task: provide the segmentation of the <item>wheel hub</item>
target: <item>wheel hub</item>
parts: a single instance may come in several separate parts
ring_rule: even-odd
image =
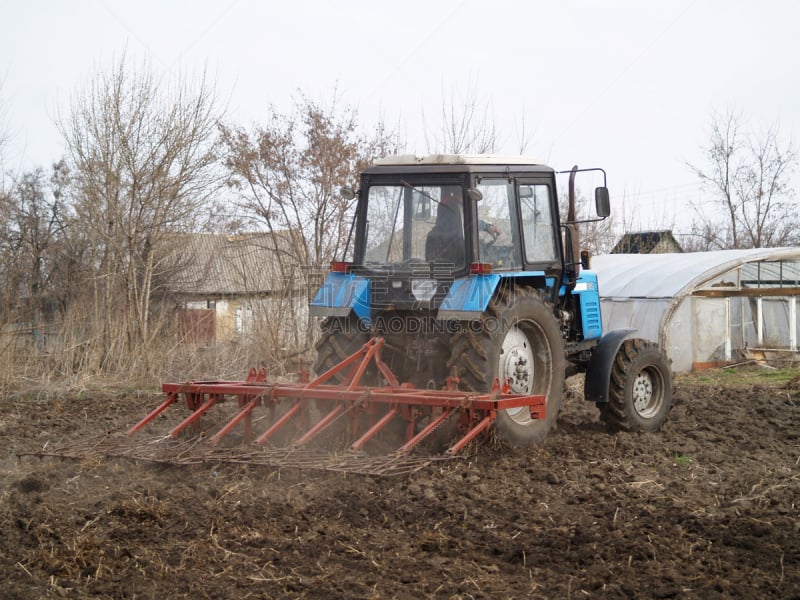
[[[652,410],[653,398],[653,393],[654,389],[652,377],[647,371],[642,371],[634,378],[632,392],[635,411],[643,416],[647,416],[647,413]]]
[[[502,382],[508,382],[514,394],[531,394],[533,387],[534,375],[533,371],[534,359],[532,348],[527,337],[519,327],[513,326],[506,335],[501,349],[499,371]]]
[[[517,326],[512,326],[507,333],[501,348],[498,373],[502,384],[507,382],[513,394],[529,394],[533,393],[534,377],[534,355],[528,336]],[[525,424],[531,422],[531,417],[529,409],[525,407],[507,409],[507,413],[516,423]]]

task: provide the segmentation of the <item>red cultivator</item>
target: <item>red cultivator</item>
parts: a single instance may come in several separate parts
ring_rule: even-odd
[[[318,468],[376,474],[390,474],[413,471],[433,461],[437,457],[417,458],[410,455],[413,449],[449,418],[457,418],[459,436],[445,453],[445,457],[455,456],[477,436],[488,431],[500,410],[529,407],[535,417],[544,418],[545,397],[510,394],[496,382],[490,393],[459,392],[456,378],[450,378],[445,390],[414,389],[410,384],[401,384],[381,358],[382,338],[374,338],[355,353],[313,380],[303,379],[296,383],[268,382],[264,371],[252,369],[245,382],[207,381],[162,385],[166,398],[158,407],[128,431],[129,435],[137,433],[182,397],[193,412],[171,430],[167,439],[177,439],[183,432],[196,434],[190,451],[183,452],[180,459],[167,462],[200,462],[219,461]],[[336,422],[345,423],[352,441],[346,453],[335,455],[311,452],[310,445]],[[405,443],[388,455],[369,457],[365,451],[369,442],[388,430],[391,423],[404,423]],[[201,418],[213,407],[229,399],[236,399],[239,411],[211,435],[202,434]],[[238,427],[249,445],[235,451],[221,442]],[[387,384],[378,387],[361,385],[361,381],[372,366]],[[265,408],[271,424],[261,432],[255,433],[256,411]],[[290,442],[277,449],[272,444],[279,439]],[[152,458],[136,453],[123,453],[138,458]],[[330,383],[333,378],[343,378],[343,383]],[[316,412],[322,416],[311,419]]]

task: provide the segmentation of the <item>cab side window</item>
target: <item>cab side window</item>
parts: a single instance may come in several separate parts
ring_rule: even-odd
[[[526,262],[551,262],[556,260],[554,223],[552,213],[551,190],[550,186],[543,184],[521,184],[519,188],[520,204],[520,213],[522,221],[522,230],[524,241],[524,249]]]
[[[491,264],[494,269],[512,269],[521,267],[521,256],[514,200],[514,184],[509,182],[507,178],[497,179],[481,179],[477,187],[483,197],[477,202],[478,256],[479,262]]]

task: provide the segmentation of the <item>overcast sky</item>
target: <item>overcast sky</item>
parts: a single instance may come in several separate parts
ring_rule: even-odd
[[[227,120],[244,125],[263,122],[269,103],[288,111],[297,89],[324,103],[337,88],[341,102],[355,106],[365,127],[382,117],[392,126],[398,126],[409,151],[426,152],[423,113],[428,126],[439,118],[443,95],[475,90],[480,102],[489,104],[503,138],[502,153],[518,153],[521,122],[527,124],[527,152],[558,168],[599,166],[607,169],[614,210],[632,211],[639,227],[687,223],[686,201],[700,199],[699,185],[685,163],[701,164],[712,112],[738,111],[755,130],[779,123],[785,140],[796,140],[800,123],[800,2],[748,0],[601,1],[407,0],[403,2],[294,0],[280,2],[234,1],[0,0],[0,120],[14,137],[3,158],[6,171],[48,166],[65,152],[53,121],[68,108],[71,95],[98,69],[105,69],[126,50],[130,59],[149,58],[154,69],[167,74],[208,70],[227,106]],[[800,192],[800,174],[793,185]]]

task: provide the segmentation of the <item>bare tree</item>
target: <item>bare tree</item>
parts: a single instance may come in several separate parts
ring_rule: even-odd
[[[490,101],[480,102],[475,86],[471,84],[463,94],[454,89],[448,94],[443,89],[441,111],[438,127],[428,128],[423,110],[423,123],[425,127],[425,142],[429,152],[466,153],[493,153],[499,144],[499,137]]]
[[[789,245],[799,242],[800,212],[791,183],[791,178],[797,166],[797,154],[792,141],[784,142],[777,124],[757,134],[747,132],[740,116],[728,111],[725,115],[713,114],[711,122],[709,143],[706,149],[706,166],[687,165],[714,197],[714,205],[704,202],[693,207],[698,218],[692,232],[692,246],[698,249],[771,247]]]
[[[587,219],[587,221],[576,225],[579,236],[579,250],[587,250],[591,256],[607,253],[614,247],[615,239],[618,235],[617,231],[619,227],[617,226],[618,218],[613,215],[603,220],[594,220],[594,208],[586,197],[580,190],[576,190],[576,216],[577,220]],[[562,222],[568,220],[568,193],[564,189],[560,194],[559,200],[560,206],[560,213]]]
[[[0,96],[0,194],[5,190],[5,150],[10,139],[10,135],[5,116],[5,107],[2,101],[2,96]],[[0,81],[0,94],[2,91],[2,81]]]
[[[96,72],[85,87],[73,97],[69,114],[57,123],[67,143],[72,172],[75,211],[89,238],[93,276],[87,283],[92,295],[93,321],[98,330],[94,340],[102,368],[108,366],[116,351],[134,350],[153,341],[149,318],[154,286],[167,267],[168,245],[174,242],[174,232],[194,229],[206,201],[218,186],[221,174],[216,170],[218,109],[214,89],[203,73],[196,82],[180,75],[172,82],[160,82],[146,62],[136,69],[123,56],[108,72]]]
[[[49,185],[41,168],[20,176],[6,198],[4,234],[1,240],[8,286],[4,286],[6,293],[11,293],[9,300],[19,310],[19,317],[29,322],[41,320],[47,307],[49,272],[53,262],[51,244],[63,231],[64,219],[63,208],[57,195],[49,193]]]
[[[19,377],[22,373],[33,376],[42,373],[52,374],[54,363],[37,360],[42,356],[51,357],[59,339],[56,333],[70,299],[78,288],[74,267],[81,259],[71,254],[70,227],[72,219],[69,205],[65,202],[63,193],[66,177],[63,162],[55,163],[49,178],[46,171],[39,168],[16,177],[6,192],[0,193],[0,324],[5,325],[0,343],[0,379]]]
[[[230,171],[232,188],[237,192],[241,216],[255,227],[269,232],[281,278],[286,282],[285,295],[289,298],[299,289],[305,290],[304,304],[314,287],[310,277],[326,267],[331,260],[342,255],[345,249],[353,216],[354,201],[341,197],[340,187],[356,183],[358,173],[377,157],[396,151],[397,138],[380,124],[369,134],[361,132],[354,108],[337,106],[335,98],[327,107],[301,94],[290,113],[284,114],[271,107],[269,122],[249,132],[240,127],[226,126],[220,128],[227,151],[226,165]]]
[[[425,142],[428,152],[484,154],[497,152],[504,142],[501,132],[497,126],[491,101],[480,98],[475,83],[469,83],[465,92],[453,87],[449,93],[443,88],[441,98],[441,112],[437,121],[427,119],[423,108],[422,119],[425,130]],[[519,154],[525,154],[530,139],[524,110],[514,133]]]

